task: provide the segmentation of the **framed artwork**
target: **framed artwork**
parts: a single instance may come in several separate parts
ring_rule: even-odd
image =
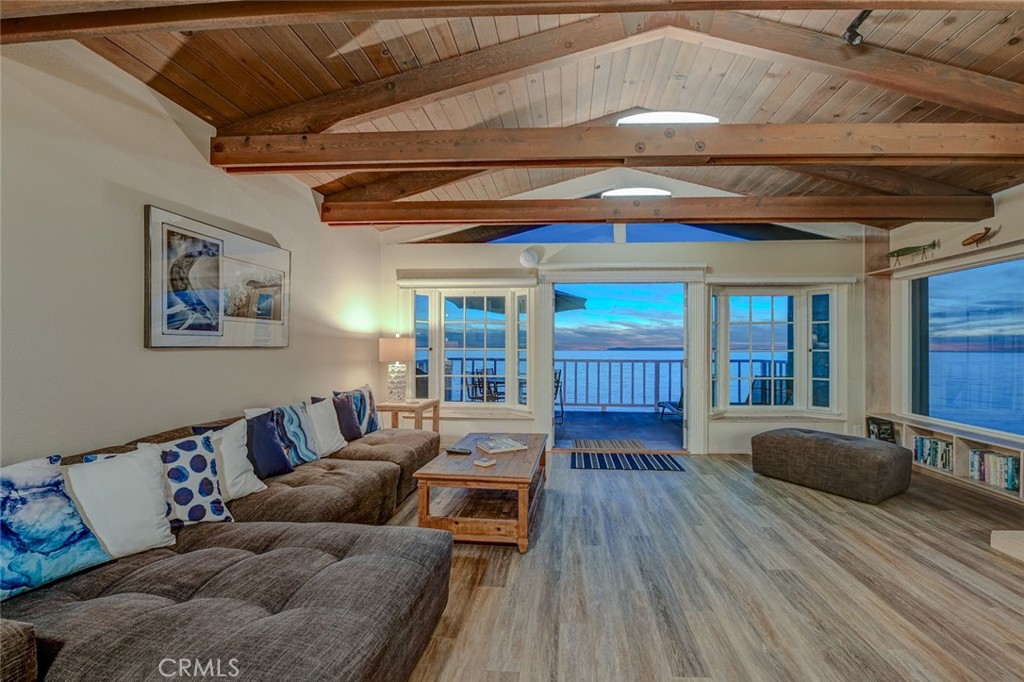
[[[867,417],[867,429],[869,438],[896,443],[896,437],[895,426],[892,421],[870,417]]]
[[[289,339],[290,251],[152,206],[146,205],[146,303],[145,344],[147,348],[194,347],[244,348],[288,346]]]

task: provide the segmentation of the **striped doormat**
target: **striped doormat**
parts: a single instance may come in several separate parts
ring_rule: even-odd
[[[578,469],[653,471],[676,471],[681,472],[685,470],[676,458],[670,455],[634,453],[572,452],[571,457],[571,469]]]
[[[602,451],[611,452],[634,451],[646,451],[648,449],[644,441],[638,440],[591,439],[573,439],[573,451]]]

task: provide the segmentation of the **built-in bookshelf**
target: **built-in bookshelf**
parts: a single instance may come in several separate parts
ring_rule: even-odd
[[[885,413],[873,413],[869,417],[891,421],[895,425],[896,441],[914,453],[914,466],[916,470],[945,477],[983,492],[1024,504],[1024,488],[1021,484],[1021,472],[1024,467],[1024,439],[989,435],[963,427],[939,425],[924,419]]]

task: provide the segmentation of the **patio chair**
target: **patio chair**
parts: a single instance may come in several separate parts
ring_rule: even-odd
[[[556,401],[554,409],[553,421],[555,425],[560,425],[564,422],[565,400],[565,394],[564,385],[562,381],[562,369],[554,369],[553,382],[553,391]]]
[[[659,410],[659,420],[663,421],[666,414],[673,417],[676,416],[683,418],[685,394],[681,392],[678,402],[674,403],[670,401],[659,401],[656,406]]]

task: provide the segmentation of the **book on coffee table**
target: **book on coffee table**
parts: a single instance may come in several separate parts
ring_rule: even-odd
[[[510,452],[526,449],[526,444],[507,437],[498,437],[481,441],[476,444],[479,450],[486,453],[491,454]]]

